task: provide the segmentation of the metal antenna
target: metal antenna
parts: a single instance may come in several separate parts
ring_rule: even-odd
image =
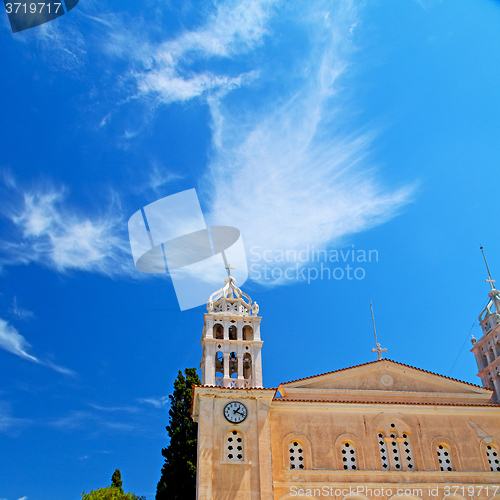
[[[376,348],[372,348],[372,352],[376,352],[378,356],[378,360],[382,360],[382,352],[387,352],[387,348],[381,348],[381,345],[378,343],[376,330],[372,302],[370,302],[371,313],[375,339],[376,343]]]
[[[373,309],[372,302],[371,300],[370,304],[372,320],[373,325],[374,333],[376,344],[378,343],[377,338],[375,322],[374,318],[374,314]]]
[[[483,257],[488,273],[488,279],[486,280],[485,281],[490,283],[491,289],[495,289],[494,285],[495,281],[495,280],[492,279],[491,275],[485,254],[482,246],[480,247]]]

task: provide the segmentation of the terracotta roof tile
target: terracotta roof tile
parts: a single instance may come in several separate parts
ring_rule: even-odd
[[[265,388],[253,387],[247,388],[227,387],[223,387],[211,385],[194,385],[191,387],[196,388],[194,387],[207,388],[225,389],[240,390],[255,390],[253,389],[260,390],[270,390],[275,391],[278,389],[276,388]]]
[[[246,391],[255,389],[259,390],[263,390],[274,391],[277,393],[277,388],[259,388],[255,387],[249,388],[232,388],[224,387],[209,385],[193,385],[192,388],[191,410],[190,414],[191,416],[193,415],[194,401],[194,397],[195,389],[198,388],[210,388],[223,389],[242,390],[246,390]]]
[[[391,404],[395,405],[399,404],[410,405],[444,406],[456,406],[479,407],[496,407],[500,408],[500,404],[496,403],[470,404],[472,403],[442,403],[420,402],[412,402],[394,401],[390,402],[384,401],[344,401],[340,400],[334,401],[330,400],[294,399],[275,397],[272,401],[297,402],[329,403],[348,404]]]
[[[452,378],[429,371],[409,365],[398,362],[388,359],[382,359],[356,365],[316,375],[306,377],[298,379],[283,383],[280,385],[285,385],[300,381],[311,379],[327,375],[349,370],[351,369],[374,364],[379,363],[389,362],[400,366],[412,369],[425,373],[437,376],[449,380],[469,385],[470,386],[483,389],[488,391],[493,392],[493,390],[485,388],[481,386],[467,382]]]

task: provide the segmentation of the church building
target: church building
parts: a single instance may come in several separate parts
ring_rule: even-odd
[[[400,499],[417,500],[451,500],[500,499],[500,388],[498,374],[500,359],[500,295],[490,277],[489,303],[479,318],[483,333],[480,340],[472,340],[482,386],[463,382],[381,357],[382,349],[377,345],[379,360],[280,384],[276,389],[264,387],[261,362],[262,336],[258,305],[236,286],[234,278],[228,275],[223,288],[211,295],[207,305],[202,336],[202,385],[193,389],[192,417],[198,424],[197,500],[283,500],[292,498],[378,500]]]

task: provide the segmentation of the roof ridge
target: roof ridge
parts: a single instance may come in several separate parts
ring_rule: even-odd
[[[191,387],[208,388],[224,389],[241,390],[271,390],[275,391],[278,389],[277,387],[273,388],[274,387],[269,388],[265,387],[245,387],[247,388],[239,387],[224,387],[212,385],[195,384]]]
[[[391,404],[396,405],[400,404],[409,405],[417,405],[440,406],[464,406],[487,407],[500,407],[500,403],[451,403],[419,402],[390,401],[358,401],[340,400],[334,401],[330,400],[308,399],[300,399],[288,398],[274,397],[272,401],[293,402],[302,402],[325,403],[354,404]]]
[[[452,381],[457,382],[479,388],[489,391],[493,392],[492,390],[483,387],[472,383],[449,377],[433,372],[399,362],[387,358],[380,360],[376,360],[364,363],[331,371],[294,380],[280,384],[281,385],[285,385],[301,381],[319,377],[336,373],[377,363],[390,362],[395,364],[401,366],[409,368],[429,374],[444,378]]]

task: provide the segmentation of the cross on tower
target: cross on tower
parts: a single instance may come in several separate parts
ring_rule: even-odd
[[[225,267],[228,271],[228,275],[230,278],[231,274],[231,270],[234,270],[234,268],[229,265],[231,264],[229,264]]]
[[[490,283],[491,289],[494,290],[495,288],[494,286],[495,280],[492,279],[491,276],[489,278],[485,280],[486,282]]]
[[[387,349],[385,348],[381,348],[381,347],[380,343],[376,343],[376,345],[377,347],[372,349],[372,352],[377,352],[378,357],[378,361],[382,359],[382,352],[387,352]]]

